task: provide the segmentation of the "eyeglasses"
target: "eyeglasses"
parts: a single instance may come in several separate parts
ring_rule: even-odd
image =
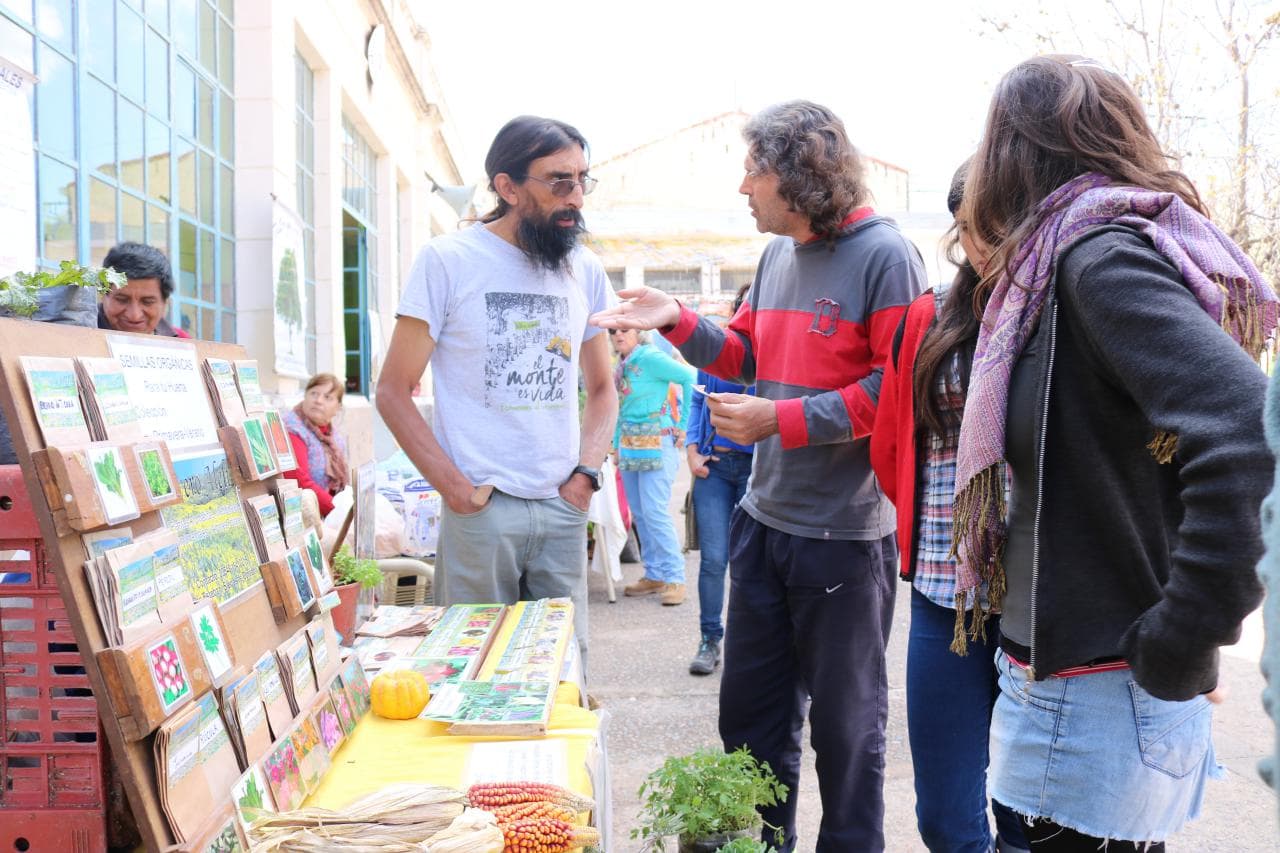
[[[598,179],[588,176],[584,177],[580,180],[569,178],[564,178],[552,180],[547,180],[528,175],[527,179],[536,181],[549,187],[553,196],[562,198],[570,196],[576,187],[581,185],[584,196],[590,194],[598,184]]]

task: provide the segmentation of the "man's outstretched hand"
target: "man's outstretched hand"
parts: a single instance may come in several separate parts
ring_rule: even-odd
[[[618,295],[621,301],[616,305],[592,315],[588,320],[592,325],[607,329],[639,329],[644,330],[659,329],[673,326],[679,321],[680,307],[676,299],[666,292],[645,286],[619,290]]]

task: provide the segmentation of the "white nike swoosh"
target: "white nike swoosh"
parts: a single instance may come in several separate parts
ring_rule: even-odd
[[[826,593],[830,594],[838,589],[844,585],[843,581],[842,583],[836,585],[832,587],[826,588]]]

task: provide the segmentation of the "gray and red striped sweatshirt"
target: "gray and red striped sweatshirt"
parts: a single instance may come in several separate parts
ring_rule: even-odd
[[[833,247],[825,238],[802,244],[787,236],[771,240],[761,258],[750,295],[725,330],[685,306],[676,325],[663,333],[691,363],[715,375],[742,384],[755,384],[758,396],[775,401],[780,433],[758,443],[751,479],[741,507],[758,522],[789,534],[821,539],[872,540],[893,533],[896,514],[872,474],[868,444],[883,372],[894,332],[906,307],[925,285],[925,269],[918,250],[890,220],[862,207],[847,217]]]

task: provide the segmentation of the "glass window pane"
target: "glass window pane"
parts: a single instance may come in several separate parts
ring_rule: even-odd
[[[147,212],[148,220],[146,241],[151,245],[160,249],[169,255],[170,244],[169,229],[169,213],[164,209],[154,205],[148,205]]]
[[[73,21],[71,0],[37,0],[36,21],[38,32],[47,40],[69,51],[73,50]]]
[[[180,209],[187,214],[195,215],[196,209],[196,158],[193,144],[186,140],[180,138],[176,141],[175,154],[177,161],[178,201]]]
[[[118,85],[120,91],[140,105],[144,100],[144,62],[143,51],[138,48],[144,44],[145,34],[145,27],[141,17],[124,6],[119,6],[117,18],[117,38],[116,42]]]
[[[125,185],[142,193],[145,189],[145,164],[144,153],[145,117],[143,111],[122,97],[118,103],[118,119],[117,138],[120,163],[120,181]]]
[[[116,138],[111,129],[116,127],[115,104],[115,93],[107,86],[92,76],[86,76],[81,107],[83,125],[86,129],[82,148],[84,157],[90,168],[109,176],[116,176]]]
[[[34,72],[33,40],[30,34],[16,23],[4,15],[0,15],[0,56],[4,56],[24,69]],[[26,8],[29,17],[30,3],[26,3]],[[0,0],[0,7],[5,7],[5,0]]]
[[[232,29],[226,21],[220,20],[218,28],[218,76],[221,84],[229,89],[234,88],[233,40]]]
[[[199,233],[200,253],[200,282],[201,286],[200,299],[205,302],[216,303],[217,299],[217,280],[215,274],[215,237],[212,232],[201,229]]]
[[[200,321],[200,333],[196,336],[203,340],[218,340],[217,325],[217,313],[214,309],[202,307],[199,309]]]
[[[147,108],[153,114],[167,119],[169,115],[169,88],[168,43],[159,33],[148,27],[146,50],[146,74]]]
[[[116,201],[117,191],[115,187],[93,177],[90,182],[90,262],[95,265],[100,264],[107,252],[116,243]]]
[[[168,32],[169,0],[146,0],[145,5],[145,9],[147,17],[151,22],[155,26],[162,32]]]
[[[42,44],[40,48],[40,67],[38,71],[41,82],[36,88],[36,105],[38,116],[38,141],[42,152],[58,154],[68,159],[75,159],[74,92],[74,69],[71,63],[55,51]]]
[[[221,105],[218,118],[220,125],[220,156],[227,161],[234,162],[234,101],[225,91],[220,93]]]
[[[213,86],[200,76],[196,80],[199,99],[197,121],[198,139],[201,144],[211,149],[214,147],[214,136],[213,115],[216,101]]]
[[[220,169],[220,204],[219,227],[224,233],[233,233],[234,196],[233,192],[234,186],[233,170],[223,165]]]
[[[177,269],[178,273],[177,289],[181,296],[193,298],[197,296],[197,269],[196,226],[191,222],[184,220],[179,220],[179,244]]]
[[[179,61],[176,65],[173,95],[173,117],[175,128],[183,135],[194,138],[195,134],[195,76],[193,71],[185,62]]]
[[[220,263],[220,304],[234,308],[234,245],[233,241],[225,239],[220,241],[221,252]]]
[[[199,193],[199,218],[201,223],[212,226],[216,224],[214,217],[214,162],[211,156],[199,149],[197,152]]]
[[[148,117],[146,133],[146,150],[148,178],[147,193],[154,199],[161,200],[167,204],[171,203],[170,188],[170,129],[168,125],[154,117]]]
[[[234,0],[219,0],[219,11],[229,20],[233,22],[234,18],[233,10],[234,6]]]
[[[121,216],[120,229],[120,237],[121,241],[146,242],[145,204],[142,199],[127,193],[120,193],[120,212]]]
[[[84,20],[84,32],[93,33],[95,37],[82,39],[81,52],[82,61],[89,70],[108,82],[114,83],[115,79],[114,0],[81,0]]]
[[[178,307],[178,325],[185,331],[194,336],[198,337],[197,320],[197,307],[186,303],[181,303]]]
[[[216,76],[216,61],[215,50],[217,17],[213,7],[206,2],[201,2],[199,9],[200,22],[199,27],[199,53],[198,60],[201,66],[210,74]]]
[[[77,229],[76,208],[76,173],[74,169],[42,155],[40,159],[39,187],[41,234],[41,256],[48,261],[77,260],[76,233]]]
[[[32,10],[33,5],[32,0],[0,0],[0,8],[4,9],[15,18],[29,25],[33,23]]]
[[[221,314],[222,327],[219,340],[232,343],[236,342],[235,316],[234,312],[224,311]]]
[[[196,7],[198,0],[171,0],[172,18],[172,34],[178,50],[188,56],[194,56],[195,52],[197,20]]]

